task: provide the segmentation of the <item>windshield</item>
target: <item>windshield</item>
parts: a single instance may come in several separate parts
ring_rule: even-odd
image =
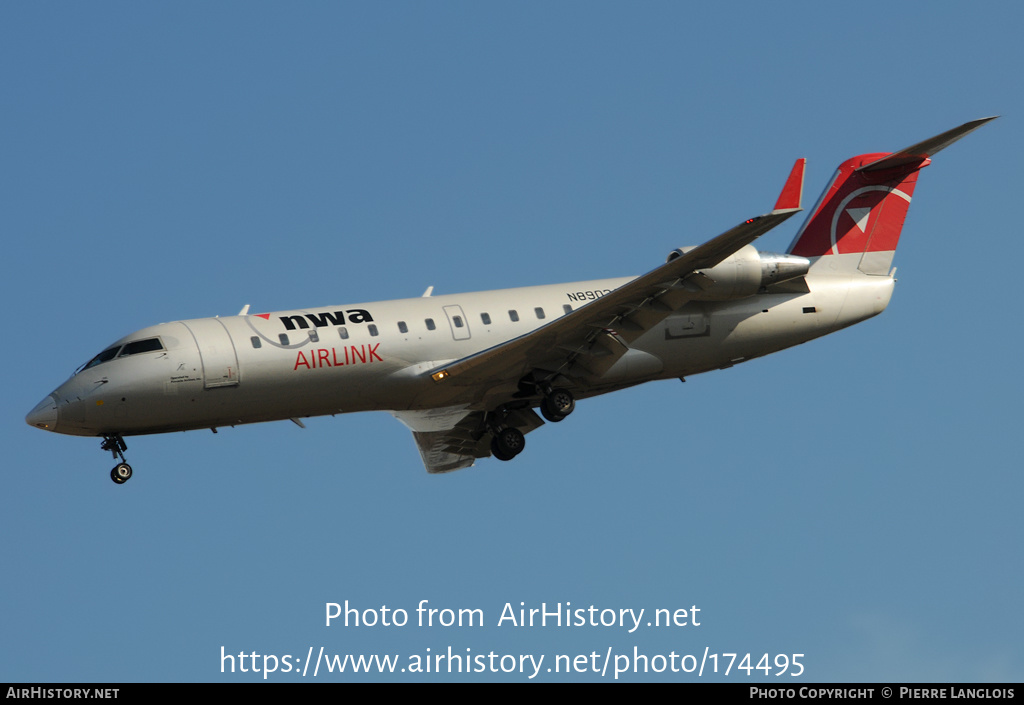
[[[100,353],[76,370],[75,374],[111,360],[117,357],[124,357],[144,353],[165,350],[160,338],[147,338],[126,343],[123,347],[119,344],[111,347]]]
[[[101,352],[85,364],[80,367],[76,372],[77,373],[93,367],[114,358],[120,349],[121,345],[116,345]]]

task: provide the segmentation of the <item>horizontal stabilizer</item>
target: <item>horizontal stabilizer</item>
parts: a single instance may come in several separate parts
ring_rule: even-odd
[[[868,172],[903,166],[911,164],[916,164],[932,156],[983,125],[999,117],[993,116],[968,122],[958,127],[862,166],[856,170]]]

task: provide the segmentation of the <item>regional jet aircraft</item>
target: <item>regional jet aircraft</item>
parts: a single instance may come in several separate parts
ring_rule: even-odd
[[[811,340],[877,315],[887,306],[894,287],[892,260],[919,173],[936,153],[994,118],[976,120],[894,153],[863,154],[843,162],[786,253],[759,252],[750,243],[800,210],[805,160],[796,161],[772,211],[745,221],[700,246],[674,249],[663,264],[641,276],[460,294],[334,306],[256,314],[184,320],[144,328],[117,341],[92,358],[26,416],[30,426],[65,434],[99,437],[118,462],[110,476],[119,485],[133,475],[124,455],[126,436],[219,427],[289,419],[301,426],[303,417],[387,409],[411,430],[428,473],[443,473],[466,467],[490,455],[507,462],[524,450],[525,435],[547,422],[561,422],[574,411],[575,401],[655,380],[678,378],[724,368]]]

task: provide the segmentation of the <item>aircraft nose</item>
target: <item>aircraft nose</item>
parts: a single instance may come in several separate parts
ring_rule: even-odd
[[[34,407],[26,417],[26,422],[31,426],[50,431],[55,431],[58,418],[58,411],[56,398],[51,394]]]

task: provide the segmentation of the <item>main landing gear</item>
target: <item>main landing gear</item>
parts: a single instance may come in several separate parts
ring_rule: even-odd
[[[500,460],[509,461],[525,449],[525,438],[523,433],[514,427],[507,426],[494,433],[491,444],[492,454]]]
[[[563,388],[556,388],[548,390],[540,406],[542,416],[550,422],[559,422],[572,413],[575,407],[575,401],[573,395],[567,390]]]
[[[123,484],[132,477],[132,467],[125,461],[124,452],[127,447],[122,437],[119,434],[103,435],[104,440],[101,445],[101,449],[107,451],[111,451],[115,459],[120,458],[121,462],[116,465],[110,472],[111,479],[117,484]]]
[[[506,425],[505,420],[510,413],[507,409],[501,408],[492,415],[490,430],[492,434],[491,449],[493,456],[502,461],[508,461],[515,457],[525,449],[525,436],[517,427]],[[573,412],[576,404],[572,393],[563,388],[552,388],[548,387],[540,404],[540,411],[544,418],[550,422],[560,422]]]

